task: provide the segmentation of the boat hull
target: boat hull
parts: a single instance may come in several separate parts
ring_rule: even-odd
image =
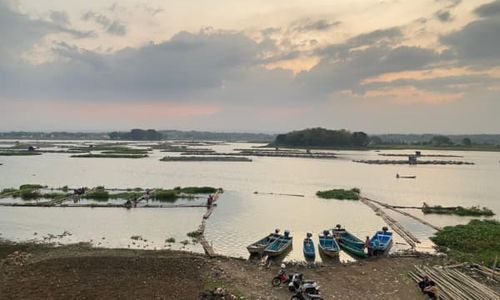
[[[314,242],[309,238],[305,238],[303,244],[303,252],[305,257],[308,258],[315,258],[315,253]]]
[[[293,237],[286,237],[282,236],[277,239],[271,243],[265,248],[264,253],[271,257],[279,256],[285,253],[291,248],[293,239],[291,238]]]
[[[331,257],[335,257],[339,256],[340,248],[337,242],[333,236],[328,236],[326,237],[322,235],[319,235],[319,242],[318,246],[321,252],[325,255]]]
[[[252,255],[263,255],[265,250],[267,246],[278,238],[280,237],[280,235],[274,234],[270,234],[270,235],[255,242],[248,246],[247,247],[248,252]]]

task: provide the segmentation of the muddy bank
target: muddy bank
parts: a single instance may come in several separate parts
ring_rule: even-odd
[[[44,245],[1,243],[0,248],[0,299],[117,299],[198,299],[200,292],[217,287],[223,287],[230,296],[225,299],[287,299],[291,296],[285,288],[272,288],[270,281],[277,272],[279,266],[259,264],[240,259],[221,257],[209,258],[205,256],[188,252],[111,249],[99,249],[80,244],[54,248]],[[300,265],[287,267],[290,272],[302,272],[306,278],[317,280],[325,299],[423,299],[418,290],[407,274],[415,264],[431,264],[436,262],[436,258],[403,258],[380,258],[347,265],[337,264],[312,268]]]

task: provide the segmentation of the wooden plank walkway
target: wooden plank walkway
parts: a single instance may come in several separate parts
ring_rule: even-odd
[[[421,242],[410,232],[406,229],[397,221],[388,215],[379,207],[367,198],[361,198],[360,201],[370,207],[377,215],[381,216],[384,221],[390,226],[392,230],[399,234],[412,248],[416,248],[416,244]]]

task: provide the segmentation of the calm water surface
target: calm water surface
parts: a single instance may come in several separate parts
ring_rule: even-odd
[[[485,206],[500,214],[500,153],[490,152],[424,151],[424,155],[434,153],[460,155],[464,158],[441,158],[445,160],[462,160],[474,162],[474,166],[405,166],[353,164],[352,159],[392,159],[382,157],[373,151],[338,151],[340,159],[328,160],[256,157],[252,162],[159,162],[164,155],[179,155],[155,151],[150,157],[143,159],[98,159],[70,158],[68,154],[46,154],[30,157],[0,157],[0,188],[15,187],[25,183],[38,183],[56,187],[66,185],[71,187],[104,185],[108,187],[142,187],[209,186],[222,187],[225,191],[207,225],[206,237],[213,245],[216,252],[233,256],[247,256],[246,246],[276,228],[290,229],[294,237],[294,249],[286,259],[302,260],[302,240],[308,232],[313,232],[316,242],[318,233],[337,224],[341,224],[361,238],[384,226],[384,222],[370,208],[359,202],[318,199],[315,195],[317,190],[359,187],[367,197],[391,204],[418,206],[424,203],[451,206],[461,205],[466,206],[476,205]],[[63,243],[89,241],[98,246],[133,248],[183,248],[179,241],[190,240],[185,234],[198,228],[204,208],[146,209],[28,208],[0,207],[0,237],[17,240],[39,239],[49,234],[60,234],[66,230],[72,234],[58,240]],[[389,211],[389,213],[422,240],[421,249],[431,248],[428,238],[435,231],[409,218]],[[424,215],[418,210],[408,211],[438,226],[451,225],[468,222],[470,218],[452,216]],[[255,144],[236,143],[212,146],[216,151],[229,152],[236,148],[249,148]],[[417,176],[416,180],[395,179],[396,173]],[[404,240],[396,236],[396,249],[405,248]],[[201,252],[201,246],[189,244],[184,249]],[[165,239],[173,236],[177,241],[171,246],[167,246]],[[132,235],[139,235],[148,242],[130,240]],[[280,193],[305,195],[301,197],[275,195]],[[394,150],[383,153],[410,153]],[[346,254],[341,259],[350,260]]]

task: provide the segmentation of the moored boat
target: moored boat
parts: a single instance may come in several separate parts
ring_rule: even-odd
[[[339,255],[340,248],[334,236],[329,234],[329,230],[324,230],[322,235],[321,233],[319,236],[319,242],[318,246],[321,252],[326,255],[331,257],[335,257]]]
[[[264,253],[265,248],[271,243],[281,236],[279,233],[279,229],[276,229],[274,233],[272,233],[265,237],[247,246],[247,249],[251,255],[263,255]]]
[[[381,231],[377,231],[372,237],[370,240],[369,245],[369,253],[370,253],[374,255],[380,254],[385,252],[389,249],[392,244],[392,232],[389,232],[387,227],[383,227]]]
[[[290,236],[288,230],[285,230],[284,235],[279,237],[272,242],[265,248],[264,253],[268,255],[269,256],[278,256],[284,254],[292,245],[293,237]]]
[[[339,244],[342,249],[350,254],[360,257],[364,258],[368,256],[364,249],[366,243],[346,230],[337,225],[337,228],[333,229],[334,236],[337,238]]]
[[[312,235],[311,233],[307,233],[307,235],[303,242],[303,252],[305,257],[308,258],[314,259],[315,257],[315,249],[313,240],[311,239]]]

